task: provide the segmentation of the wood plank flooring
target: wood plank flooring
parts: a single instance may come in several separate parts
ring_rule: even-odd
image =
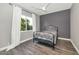
[[[49,46],[44,45],[39,43],[33,43],[32,40],[30,40],[21,44],[15,48],[7,52],[5,51],[0,52],[0,55],[78,55],[78,54],[72,45],[71,42],[63,40],[58,40],[58,42],[56,46],[55,45],[55,49],[53,49]]]

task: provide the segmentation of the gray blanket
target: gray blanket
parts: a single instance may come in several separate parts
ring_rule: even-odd
[[[56,42],[55,38],[56,40],[56,32],[44,31],[42,32],[34,32],[34,37],[37,38],[47,40],[53,42],[54,40],[54,44]]]

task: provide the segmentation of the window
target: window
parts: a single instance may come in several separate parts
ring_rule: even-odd
[[[24,15],[21,15],[21,31],[33,30],[31,29],[33,29],[32,22],[32,18]]]

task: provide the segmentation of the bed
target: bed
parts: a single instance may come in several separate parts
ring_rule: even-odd
[[[57,26],[49,25],[44,28],[46,30],[39,32],[40,31],[33,32],[33,42],[36,42],[34,41],[39,42],[40,42],[48,44],[52,46],[53,46],[53,49],[55,45],[56,45],[58,37],[58,27]]]

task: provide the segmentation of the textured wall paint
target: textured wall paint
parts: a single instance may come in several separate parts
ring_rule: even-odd
[[[49,14],[40,16],[40,30],[43,31],[44,31],[44,27],[50,24],[51,25],[59,26],[58,27],[58,33],[59,37],[68,38],[70,38],[70,9],[62,11]]]
[[[7,3],[0,3],[0,48],[7,46],[8,46],[11,40],[11,35],[12,21],[12,6]]]

